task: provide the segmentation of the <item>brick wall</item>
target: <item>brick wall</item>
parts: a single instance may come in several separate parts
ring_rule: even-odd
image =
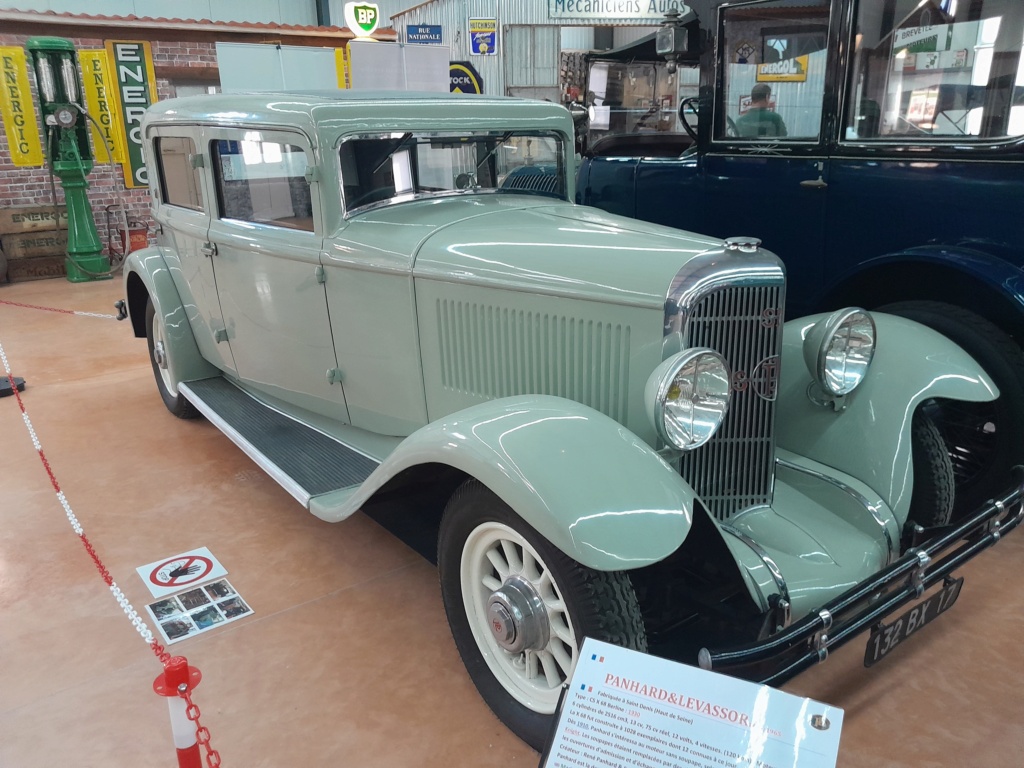
[[[112,170],[102,147],[94,148],[94,168],[88,177],[89,196],[101,242],[106,246],[109,240],[107,230],[107,206],[118,206],[122,199],[127,209],[129,220],[150,223],[148,189],[125,189],[121,166],[115,164]],[[53,202],[49,170],[45,168],[17,167],[13,164],[5,132],[0,129],[0,207],[27,206],[50,206]],[[217,67],[215,45],[211,42],[173,42],[153,41],[151,45],[155,69],[171,65],[179,72],[184,68],[208,69]],[[70,38],[77,49],[98,49],[104,47],[105,40],[96,38]],[[157,82],[158,98],[162,100],[175,96],[174,84],[158,75]],[[23,46],[27,36],[0,34],[0,46]],[[54,179],[58,205],[63,203],[63,193],[58,179]],[[34,93],[35,81],[34,74],[29,66],[29,77]],[[122,39],[131,39],[131,31],[127,28]],[[117,219],[111,216],[111,227],[115,227]]]

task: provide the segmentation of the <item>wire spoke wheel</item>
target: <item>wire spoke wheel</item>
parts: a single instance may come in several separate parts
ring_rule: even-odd
[[[964,349],[986,373],[999,389],[999,398],[990,402],[964,402],[945,399],[927,401],[921,407],[940,432],[949,455],[955,478],[954,520],[970,513],[1010,482],[1012,466],[1024,462],[1024,443],[1018,438],[1024,431],[1024,352],[1006,332],[986,319],[962,307],[940,302],[922,300],[899,302],[878,307],[878,311],[893,313],[921,323],[941,333]]]
[[[1002,439],[997,423],[998,417],[995,406],[991,403],[969,403],[951,400],[932,400],[921,406],[932,420],[942,425],[942,430],[958,485],[965,488],[972,485],[988,470],[988,463],[997,451],[999,443]]]

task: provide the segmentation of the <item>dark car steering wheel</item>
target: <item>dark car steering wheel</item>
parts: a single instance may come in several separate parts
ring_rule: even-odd
[[[687,119],[686,114],[687,109],[692,106],[694,113],[698,112],[697,107],[700,101],[699,97],[688,97],[681,102],[678,113],[680,122],[686,133],[692,138],[695,143],[698,141],[698,136],[695,128],[691,125]]]

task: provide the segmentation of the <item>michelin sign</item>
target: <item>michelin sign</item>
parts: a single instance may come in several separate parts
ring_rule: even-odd
[[[681,16],[690,12],[690,8],[680,0],[548,0],[549,8],[549,18],[562,20],[575,19],[631,19],[651,21],[657,23],[663,22],[666,12],[677,11]]]

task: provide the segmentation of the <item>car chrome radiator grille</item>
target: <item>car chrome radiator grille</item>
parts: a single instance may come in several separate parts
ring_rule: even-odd
[[[456,301],[438,300],[437,306],[441,359],[441,380],[445,388],[483,398],[497,398],[530,393],[556,395],[583,403],[621,422],[625,420],[627,409],[630,327],[626,325]]]
[[[716,519],[723,520],[752,505],[771,503],[774,482],[774,413],[778,386],[783,314],[783,290],[781,286],[725,287],[706,295],[690,308],[683,329],[685,347],[708,347],[721,353],[728,362],[732,375],[732,393],[729,411],[717,433],[707,445],[682,456],[681,472]]]

